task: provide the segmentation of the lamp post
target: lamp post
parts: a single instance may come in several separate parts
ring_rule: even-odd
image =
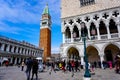
[[[88,32],[84,22],[81,22],[81,35],[82,39],[84,42],[84,55],[85,65],[85,69],[84,80],[90,80],[91,79],[91,75],[88,68],[89,64],[88,63],[88,58],[86,52],[86,40],[88,37]]]

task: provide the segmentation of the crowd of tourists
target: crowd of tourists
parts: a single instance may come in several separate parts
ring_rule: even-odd
[[[85,69],[85,64],[82,63],[78,60],[71,60],[67,61],[63,60],[65,61],[49,61],[45,63],[43,63],[43,65],[44,69],[48,71],[51,76],[52,71],[53,72],[57,73],[55,72],[60,71],[66,72],[68,71],[74,73],[79,71],[79,73],[81,69]],[[92,62],[90,63],[89,61],[88,66],[88,68],[90,71],[91,72],[95,70],[97,68],[101,68],[105,69],[108,68],[112,69],[114,68],[116,73],[119,73],[120,75],[120,51],[119,51],[116,56],[114,61],[116,62],[108,61],[103,61],[102,63],[99,61]],[[24,69],[25,64],[26,65],[26,69],[25,71],[27,76],[27,80],[33,80],[34,75],[36,75],[36,80],[38,80],[38,71],[39,63],[37,59],[33,59],[29,58],[25,61],[27,62],[22,61],[21,66],[21,71],[25,70]],[[32,76],[30,76],[31,74],[32,71]]]

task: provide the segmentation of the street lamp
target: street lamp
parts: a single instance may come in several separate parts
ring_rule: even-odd
[[[86,39],[88,38],[88,34],[87,27],[86,27],[84,22],[81,22],[81,35],[82,39],[84,42],[84,55],[85,65],[85,69],[84,80],[90,80],[91,79],[91,75],[88,68],[89,64],[88,63],[88,58],[86,52]]]

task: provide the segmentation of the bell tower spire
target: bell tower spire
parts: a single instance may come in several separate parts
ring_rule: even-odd
[[[43,11],[41,20],[40,25],[40,36],[39,47],[44,49],[43,56],[44,61],[46,62],[48,57],[49,59],[51,56],[51,17],[49,11],[48,5],[47,3]]]

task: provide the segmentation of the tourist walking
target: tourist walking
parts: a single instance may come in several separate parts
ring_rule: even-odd
[[[38,80],[38,63],[37,59],[33,59],[33,63],[32,70],[32,76],[31,80],[33,80],[34,74],[36,75],[36,80]]]
[[[26,70],[27,80],[30,80],[30,75],[33,62],[31,58],[31,57],[27,59],[26,64]]]
[[[24,69],[25,64],[24,61],[22,61],[21,66],[21,71],[25,70]]]
[[[51,68],[49,73],[50,75],[53,70],[56,74],[55,67],[55,63],[53,61],[51,64]]]

